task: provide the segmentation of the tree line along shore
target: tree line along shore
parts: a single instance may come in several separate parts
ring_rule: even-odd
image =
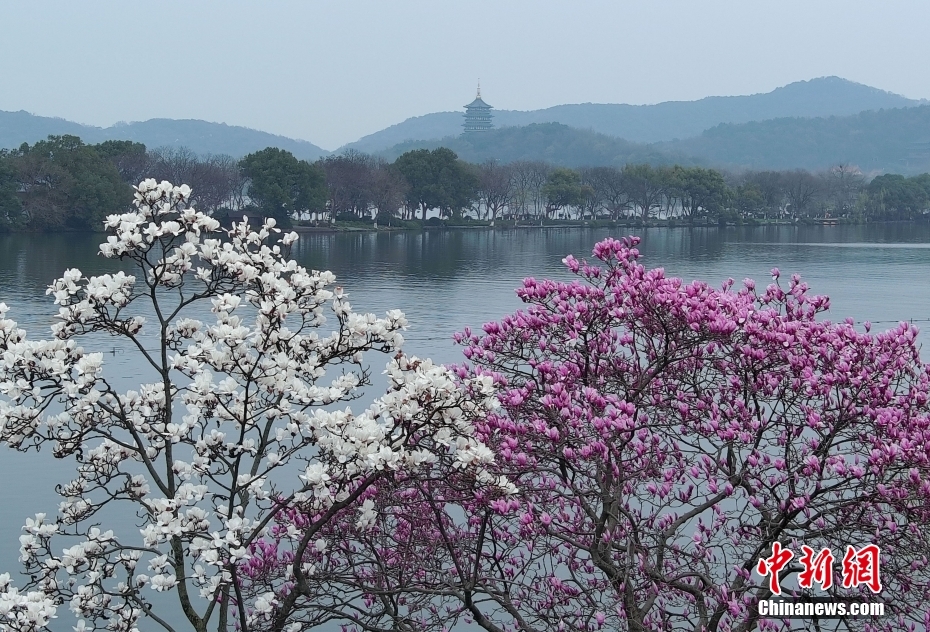
[[[139,143],[118,140],[88,145],[76,136],[63,135],[0,153],[0,231],[101,230],[104,217],[125,210],[132,199],[132,186],[146,178],[191,184],[194,205],[221,220],[245,216],[274,217],[281,225],[326,228],[417,228],[435,226],[526,225],[562,225],[580,222],[620,222],[630,224],[704,225],[721,223],[856,222],[919,219],[930,213],[930,173],[909,177],[896,174],[866,175],[850,164],[838,164],[826,170],[728,171],[698,166],[653,166],[645,163],[571,169],[537,161],[467,163],[448,148],[414,149],[391,161],[352,151],[311,162],[298,159],[286,150],[270,147],[238,159],[227,155],[199,155],[185,148],[149,148]]]

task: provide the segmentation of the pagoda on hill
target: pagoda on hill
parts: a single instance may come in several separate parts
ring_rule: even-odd
[[[480,86],[480,82],[478,83],[477,95],[474,101],[465,106],[465,121],[463,125],[465,133],[488,131],[493,128],[492,117],[491,111],[492,107],[483,101],[481,97]]]

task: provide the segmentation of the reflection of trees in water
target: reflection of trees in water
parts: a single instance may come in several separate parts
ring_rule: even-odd
[[[738,235],[744,237],[736,230],[730,235],[728,230],[715,227],[690,227],[686,228],[665,229],[655,228],[638,231],[644,238],[639,248],[647,257],[651,265],[662,265],[670,258],[682,258],[700,261],[709,261],[721,259],[725,254],[725,247],[729,236],[731,240]]]
[[[54,279],[59,277],[66,268],[79,268],[84,274],[101,274],[129,268],[117,262],[97,256],[99,245],[105,238],[102,234],[90,233],[58,233],[54,234],[22,234],[0,235],[0,300],[9,300],[10,295],[25,295],[33,298],[44,297],[47,286]]]
[[[394,275],[429,278],[449,278],[474,271],[475,266],[488,267],[490,257],[494,250],[486,242],[495,238],[491,231],[483,231],[479,234],[466,231],[423,231],[413,232],[313,235],[302,235],[296,246],[295,255],[302,264],[317,269],[325,267],[334,271],[339,276],[389,276]]]
[[[518,279],[528,276],[563,276],[562,258],[568,254],[589,258],[593,244],[608,236],[619,238],[634,234],[644,238],[639,247],[649,265],[664,266],[672,273],[705,278],[700,263],[731,263],[747,270],[733,269],[729,274],[757,274],[779,264],[803,272],[805,262],[822,262],[825,254],[813,246],[794,248],[791,244],[886,243],[930,242],[930,226],[922,223],[889,223],[880,225],[826,226],[689,227],[636,229],[627,227],[586,229],[450,230],[312,234],[302,234],[294,253],[301,264],[317,269],[330,269],[344,280],[370,280],[387,284],[407,278],[424,281],[463,281],[470,278],[498,278],[503,274]],[[120,269],[119,263],[96,256],[102,235],[90,233],[0,235],[0,302],[21,294],[36,299],[43,297],[46,285],[66,268],[77,267],[86,273],[99,274]],[[837,265],[904,257],[904,253],[882,249],[832,248],[828,258]]]

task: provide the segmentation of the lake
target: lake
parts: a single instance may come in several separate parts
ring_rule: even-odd
[[[513,291],[526,276],[569,278],[560,261],[565,255],[588,256],[595,241],[608,236],[623,237],[629,229],[537,229],[504,231],[466,230],[412,232],[304,234],[294,248],[294,258],[309,268],[333,270],[356,310],[380,313],[396,307],[405,311],[412,326],[406,336],[408,352],[449,363],[461,359],[450,337],[467,325],[475,327],[521,307]],[[924,223],[857,226],[805,226],[698,228],[655,228],[638,231],[646,267],[664,267],[668,275],[701,279],[718,286],[727,279],[755,278],[763,288],[774,266],[784,274],[800,273],[816,293],[832,297],[831,319],[838,320],[851,315],[858,323],[868,319],[883,329],[902,319],[930,324],[930,225]],[[79,267],[86,275],[118,270],[121,264],[96,256],[100,234],[0,235],[0,300],[11,306],[9,317],[19,321],[34,337],[47,337],[47,327],[55,310],[44,289],[66,267]],[[41,510],[53,515],[58,502],[53,486],[68,479],[72,469],[68,462],[56,463],[48,453],[26,456],[3,450],[0,463],[0,571],[17,571],[18,538],[24,519]],[[107,337],[94,341],[106,352],[107,376],[118,376],[128,389],[141,380],[141,369],[127,349]],[[377,375],[385,359],[368,357]]]

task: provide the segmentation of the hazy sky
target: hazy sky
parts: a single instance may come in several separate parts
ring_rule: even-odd
[[[930,98],[930,36],[930,3],[925,0],[625,1],[586,2],[479,0],[386,1],[146,2],[0,1],[0,110],[21,110],[98,125],[160,117],[202,119],[240,125],[305,139],[330,150],[409,117],[436,111],[458,110],[473,98],[478,77],[486,100],[496,108],[527,110],[565,103],[593,102],[638,104],[767,91],[796,80],[835,75],[915,98]]]

